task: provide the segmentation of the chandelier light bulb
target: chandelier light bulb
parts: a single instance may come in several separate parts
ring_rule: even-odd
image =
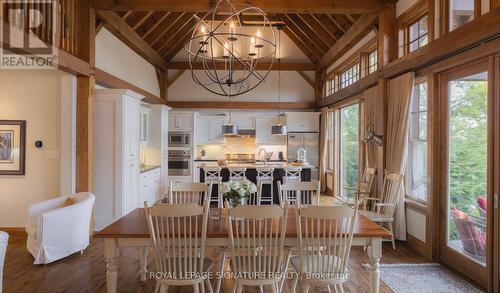
[[[257,29],[256,38],[255,48],[263,48],[264,46],[262,42],[262,34],[259,29],[258,31]]]
[[[236,35],[236,28],[233,21],[231,21],[229,25],[229,35],[228,40],[233,42],[237,40],[235,33]]]
[[[247,54],[251,57],[253,57],[257,55],[255,51],[255,44],[256,40],[255,37],[252,37],[251,39],[251,43],[249,49],[249,54]]]
[[[204,25],[203,24],[200,28],[200,33],[204,35],[205,33],[206,35],[206,29]]]

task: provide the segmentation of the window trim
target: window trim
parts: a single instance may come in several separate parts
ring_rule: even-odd
[[[427,15],[428,19],[428,25],[427,34],[428,40],[427,45],[434,40],[434,36],[435,24],[433,7],[429,7],[429,0],[420,0],[398,17],[396,21],[398,30],[398,39],[397,43],[398,47],[398,59],[410,53],[409,49],[409,35],[408,30],[410,26],[421,19]],[[415,50],[411,52],[412,53],[418,50],[420,47]]]
[[[451,32],[450,29],[450,0],[443,0],[445,1],[440,1],[440,14],[441,24],[440,31],[441,35],[443,35]],[[474,20],[478,19],[481,15],[481,0],[474,0]]]
[[[427,121],[426,125],[427,127],[426,136],[427,156],[426,161],[427,159],[427,168],[426,172],[427,176],[427,189],[426,200],[410,195],[407,192],[406,186],[408,173],[408,163],[405,171],[404,181],[405,187],[405,202],[413,202],[422,206],[427,206],[429,201],[429,195],[431,192],[429,188],[429,182],[431,182],[429,179],[430,176],[429,169],[431,166],[429,164],[430,160],[429,159],[430,155],[429,150],[431,141],[430,132],[430,124],[429,122],[430,118],[431,106],[429,102],[431,97],[429,93],[430,88],[431,84],[426,76],[422,77],[416,78],[413,86],[423,83],[427,83],[427,109],[424,111],[419,110],[413,112],[409,111],[409,114],[427,112]],[[408,143],[410,140],[409,133],[408,135]],[[416,140],[416,142],[423,142],[420,140]]]

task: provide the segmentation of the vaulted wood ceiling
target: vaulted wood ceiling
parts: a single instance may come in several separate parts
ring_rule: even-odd
[[[285,24],[284,32],[313,63],[318,63],[321,59],[336,44],[361,16],[360,14],[329,14],[307,13],[272,13],[267,15],[272,22],[281,22]],[[195,23],[193,17],[194,13],[201,16],[205,13],[174,11],[130,11],[116,11],[117,15],[148,45],[167,63],[182,49],[184,44],[190,37]]]

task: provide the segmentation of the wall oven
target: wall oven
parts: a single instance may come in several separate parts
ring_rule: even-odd
[[[191,176],[191,154],[190,150],[168,150],[168,176]]]
[[[171,147],[190,147],[191,145],[191,133],[187,132],[169,132],[168,137],[168,146]]]

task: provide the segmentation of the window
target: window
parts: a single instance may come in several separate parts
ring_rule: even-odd
[[[340,89],[342,89],[359,80],[359,76],[360,72],[359,67],[360,63],[356,63],[344,71],[340,74]]]
[[[475,0],[449,0],[449,30],[452,31],[470,21],[474,19],[475,9]]]
[[[413,23],[408,27],[408,52],[412,52],[428,43],[428,16],[426,15]]]
[[[332,170],[334,169],[334,125],[335,127],[334,118],[334,111],[329,111],[328,114],[328,137],[327,146],[328,152],[327,165],[327,169]]]
[[[327,81],[326,90],[326,95],[328,96],[333,94],[338,91],[338,76],[334,76],[333,78]]]
[[[370,53],[369,52],[368,59],[368,74],[370,74],[376,71],[377,69],[377,57],[377,50],[375,50]]]
[[[356,187],[358,183],[359,171],[359,104],[357,103],[344,107],[339,110],[339,153],[339,164],[338,168],[339,172],[339,190],[340,196],[350,200],[354,199],[354,190],[348,189],[348,187]]]
[[[427,82],[415,83],[414,90],[414,94],[410,106],[409,136],[408,137],[408,156],[406,176],[406,193],[409,198],[425,202],[427,197],[427,117]]]

